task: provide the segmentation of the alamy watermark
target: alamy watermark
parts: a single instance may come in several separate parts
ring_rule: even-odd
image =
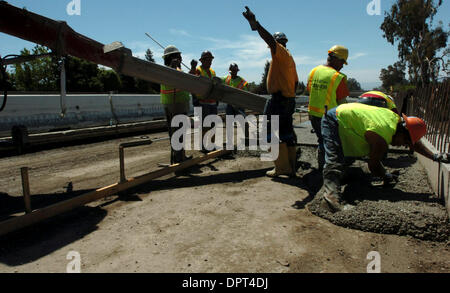
[[[371,260],[367,266],[367,273],[381,273],[381,257],[379,252],[375,251],[372,251],[367,254],[367,260]]]
[[[367,14],[371,16],[376,15],[381,15],[381,0],[373,0],[367,5],[366,10]]]
[[[67,14],[71,16],[76,15],[80,16],[81,14],[81,0],[71,0],[67,5],[66,10]]]
[[[248,142],[248,149],[256,151],[259,147],[260,150],[269,153],[262,153],[260,157],[262,161],[273,161],[278,158],[279,150],[279,115],[272,115],[270,118],[270,135],[268,135],[268,120],[266,115],[259,115],[258,118],[254,115],[249,115],[245,117],[241,115],[226,115],[225,132],[226,141],[224,144],[224,124],[221,117],[217,115],[208,115],[202,120],[202,107],[194,107],[194,116],[199,117],[199,123],[194,125],[194,135],[193,149],[191,136],[187,131],[193,128],[189,117],[185,115],[178,115],[173,118],[171,122],[171,127],[179,128],[172,134],[171,141],[172,148],[176,151],[183,150],[200,150],[205,149],[209,151],[226,149],[227,150],[246,150],[246,139]],[[236,142],[236,148],[234,137],[234,126],[237,125]],[[248,138],[245,134],[246,124],[248,128]],[[203,128],[209,129],[203,135]]]
[[[67,264],[66,268],[66,272],[69,273],[81,273],[81,257],[79,252],[75,251],[71,251],[66,255],[66,259],[71,261]]]

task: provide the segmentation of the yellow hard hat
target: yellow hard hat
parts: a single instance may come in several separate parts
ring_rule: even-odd
[[[347,62],[348,54],[348,50],[346,47],[339,45],[334,45],[328,52],[328,54],[332,54],[331,53],[338,58],[342,60],[344,60],[346,65],[348,64]]]

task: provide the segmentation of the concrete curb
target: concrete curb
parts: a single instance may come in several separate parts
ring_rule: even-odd
[[[445,201],[445,203],[449,217],[450,217],[450,164],[447,164],[435,162],[417,153],[418,160],[426,170],[432,189],[439,198],[443,198]],[[431,143],[425,139],[422,139],[422,141],[427,148],[434,153],[439,153],[435,147]]]

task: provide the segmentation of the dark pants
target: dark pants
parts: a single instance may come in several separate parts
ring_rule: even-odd
[[[226,115],[231,115],[235,116],[237,115],[241,115],[245,117],[245,111],[243,109],[237,108],[229,104],[227,104],[226,109]]]
[[[186,107],[188,107],[188,105],[176,104],[174,105],[166,106],[164,107],[169,134],[170,140],[172,137],[173,133],[174,133],[181,127],[172,127],[171,124],[173,117],[180,114],[187,115],[187,111]],[[178,151],[174,150],[171,145],[171,164],[179,163],[185,160],[185,153],[184,149]],[[184,141],[180,141],[181,144]],[[181,135],[181,139],[183,138]]]
[[[319,170],[322,170],[325,162],[325,152],[323,142],[322,130],[321,128],[322,118],[317,117],[313,116],[310,116],[310,121],[313,129],[318,139],[318,155],[317,153],[318,159],[318,164]]]
[[[285,97],[280,94],[282,93],[274,93],[269,101],[264,114],[267,115],[268,123],[268,141],[272,140],[271,139],[271,134],[270,115],[279,115],[279,128],[280,142],[287,143],[287,146],[296,146],[297,140],[293,126],[293,115],[295,111],[295,98],[291,97]]]

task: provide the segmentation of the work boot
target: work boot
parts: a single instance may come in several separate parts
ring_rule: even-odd
[[[279,153],[278,158],[274,161],[275,167],[273,170],[266,172],[267,177],[276,177],[280,175],[286,175],[291,176],[293,171],[293,170],[290,164],[289,157],[288,148],[286,144],[287,143],[281,143],[279,146]]]
[[[334,212],[342,210],[342,207],[340,193],[340,188],[339,181],[334,179],[335,178],[324,178],[323,189],[323,196],[325,200],[328,204],[329,206],[332,210]]]
[[[297,151],[296,146],[288,146],[288,153],[289,163],[291,167],[292,171],[292,177],[296,177],[296,175],[297,167],[296,169],[297,163]]]

